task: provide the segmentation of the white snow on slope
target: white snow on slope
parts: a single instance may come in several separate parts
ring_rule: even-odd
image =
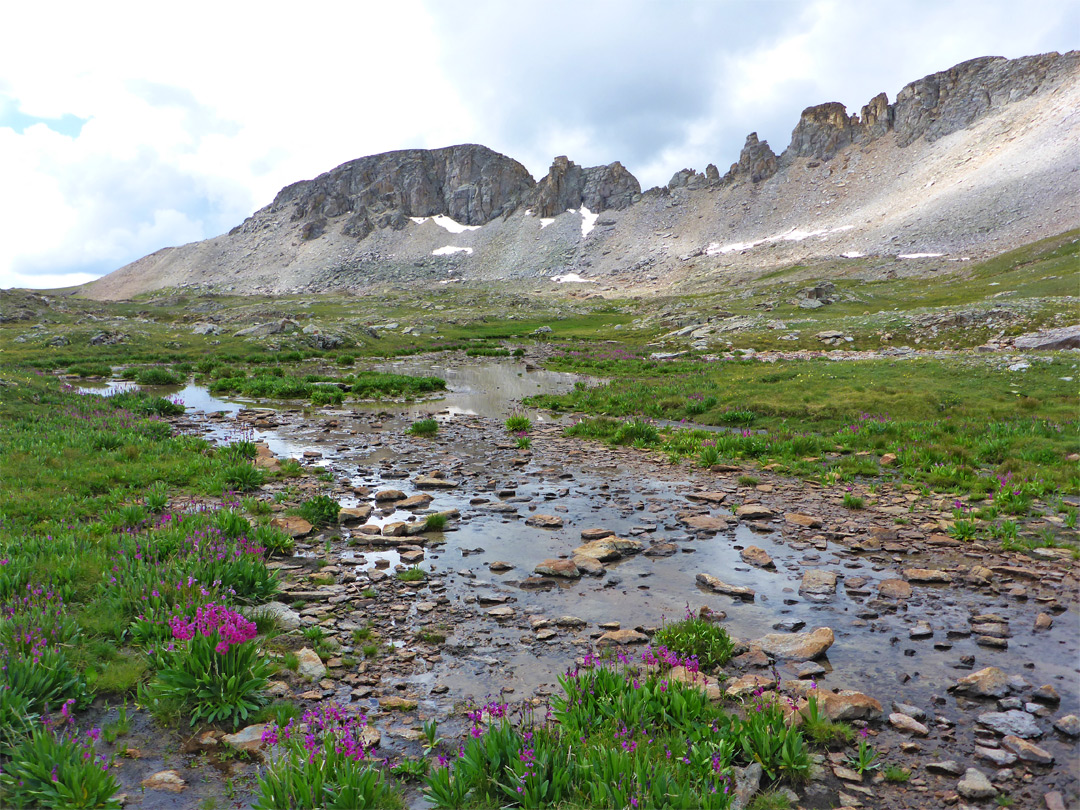
[[[542,229],[546,227],[554,222],[554,218],[542,218],[539,220],[540,224],[540,228]]]
[[[575,273],[566,273],[568,274],[559,275],[551,277],[551,280],[557,283],[597,283],[593,280],[584,278]]]
[[[431,218],[433,222],[451,233],[457,234],[466,231],[477,230],[482,226],[471,226],[462,224],[445,215],[438,215]],[[427,217],[409,217],[412,221],[419,225],[425,223],[429,218]]]
[[[859,258],[864,257],[865,254],[857,251],[846,251],[848,252],[840,253],[841,257],[851,259]]]
[[[946,254],[940,253],[913,253],[909,254],[899,254],[898,258],[905,259],[935,258],[944,256]]]
[[[580,209],[580,213],[582,217],[582,223],[581,227],[582,231],[582,238],[586,237],[591,230],[595,227],[595,224],[599,216],[599,213],[593,213],[586,207],[583,204]]]
[[[473,252],[473,248],[467,247],[446,246],[435,250],[431,254],[436,256],[451,255],[458,253],[465,253],[470,256]]]
[[[718,243],[711,243],[706,249],[706,255],[713,256],[742,251],[754,248],[760,245],[779,242],[800,242],[806,239],[816,237],[824,238],[831,235],[851,230],[855,226],[848,225],[831,228],[823,228],[811,230],[805,230],[797,228],[782,234],[778,234],[749,242],[733,243],[725,245]]]

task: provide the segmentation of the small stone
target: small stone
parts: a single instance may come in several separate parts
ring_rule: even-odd
[[[141,781],[142,788],[154,790],[162,790],[175,793],[179,793],[186,789],[187,786],[185,781],[176,770],[169,769],[155,773]]]
[[[755,593],[752,588],[730,585],[709,574],[703,573],[696,574],[696,580],[698,584],[715,592],[730,595],[748,601],[753,601],[755,597]]]
[[[277,516],[270,521],[270,525],[281,530],[290,537],[295,539],[305,537],[313,531],[313,527],[311,523],[301,517],[295,516]]]
[[[907,581],[900,579],[887,579],[882,581],[878,585],[878,595],[885,599],[904,600],[911,598],[913,591],[912,587]]]
[[[1040,612],[1037,616],[1035,621],[1034,630],[1038,632],[1049,630],[1053,624],[1053,618],[1046,613]]]
[[[763,568],[774,568],[775,564],[769,554],[763,549],[759,547],[751,545],[743,549],[740,553],[741,559],[748,564]]]
[[[800,585],[799,592],[805,594],[813,596],[827,596],[836,593],[837,575],[833,572],[820,569],[810,569],[805,572]]]
[[[836,777],[843,780],[852,782],[861,783],[863,778],[859,772],[841,765],[832,765],[832,771]]]
[[[955,760],[941,760],[928,762],[925,769],[932,773],[954,776],[959,776],[966,771]]]
[[[1044,794],[1044,800],[1047,810],[1066,810],[1062,794],[1058,791],[1052,791]]]
[[[311,649],[305,647],[298,652],[299,666],[297,670],[298,675],[308,681],[315,681],[320,680],[326,676],[326,668],[319,656]]]
[[[511,618],[516,614],[513,608],[506,606],[502,606],[491,609],[486,612],[486,615],[497,620],[506,620]]]
[[[925,621],[918,621],[914,627],[909,630],[909,637],[914,640],[932,637],[933,635],[933,631],[929,623]]]
[[[1039,746],[1015,736],[1005,736],[1001,745],[1006,749],[1016,754],[1021,761],[1030,762],[1042,765],[1051,765],[1054,761],[1054,756],[1049,752]]]
[[[535,514],[526,519],[525,524],[529,526],[552,529],[561,528],[564,524],[563,518],[557,516],[542,514]]]
[[[1032,700],[1043,703],[1054,705],[1060,703],[1060,697],[1055,688],[1051,685],[1047,684],[1035,690],[1031,696]]]
[[[607,537],[615,535],[615,532],[604,528],[590,528],[582,531],[581,534],[581,539],[588,541],[598,540]]]
[[[917,736],[924,737],[929,734],[929,728],[908,715],[897,712],[889,715],[889,721],[891,725],[900,730]]]
[[[1080,736],[1080,719],[1075,715],[1070,714],[1062,717],[1054,721],[1054,728],[1066,735],[1072,737],[1076,737]]]
[[[387,503],[404,500],[406,497],[405,493],[400,490],[394,489],[387,489],[376,492],[374,498],[377,503]]]
[[[585,620],[575,616],[567,615],[558,618],[555,621],[556,626],[568,628],[578,628],[586,626],[588,624]]]
[[[834,693],[824,690],[816,690],[807,694],[812,694],[816,695],[821,712],[829,719],[835,721],[868,720],[876,720],[882,715],[883,710],[879,701],[864,694],[853,690],[844,690],[838,693]]]
[[[459,482],[440,477],[428,475],[421,475],[413,479],[413,484],[419,488],[445,488],[443,489],[456,488]]]
[[[248,753],[261,761],[262,757],[261,749],[265,746],[262,740],[263,733],[268,725],[264,723],[248,726],[236,733],[224,735],[221,740],[224,745],[238,751]]]
[[[496,573],[508,571],[514,569],[514,565],[508,562],[502,561],[495,561],[489,564],[489,570]]]
[[[990,762],[998,767],[1008,767],[1017,761],[1017,756],[1011,752],[1000,749],[994,749],[978,746],[974,748],[976,755]]]
[[[963,778],[958,782],[957,791],[965,798],[975,800],[987,799],[996,796],[997,792],[988,779],[982,772],[974,768],[968,768]]]

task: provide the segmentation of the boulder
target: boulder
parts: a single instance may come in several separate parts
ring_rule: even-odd
[[[823,655],[834,642],[834,634],[831,628],[820,627],[808,633],[783,633],[769,634],[749,643],[777,659],[802,661],[813,660]]]
[[[273,601],[255,608],[254,613],[273,617],[280,629],[288,632],[299,629],[302,625],[300,614],[282,602]]]
[[[901,600],[905,600],[911,598],[913,591],[912,587],[907,581],[900,579],[888,579],[881,581],[878,585],[878,590],[879,596],[886,599]]]
[[[772,510],[760,504],[746,504],[739,507],[735,513],[738,518],[749,520],[768,520],[773,518],[776,514]]]
[[[300,538],[305,537],[311,533],[314,528],[310,522],[298,516],[277,516],[270,521],[270,525],[280,529],[292,538]]]
[[[968,768],[963,778],[958,782],[957,791],[964,798],[975,800],[987,799],[996,796],[997,792],[984,773],[974,768]]]
[[[596,647],[601,648],[615,646],[623,646],[635,644],[643,644],[648,643],[650,637],[631,628],[605,632],[596,642]]]
[[[799,592],[807,595],[820,597],[835,594],[837,581],[837,575],[833,572],[820,569],[809,569],[804,574],[800,585]]]
[[[553,529],[562,527],[564,523],[562,517],[544,514],[535,514],[526,519],[525,524],[529,526]]]
[[[976,697],[1000,698],[1004,697],[1012,691],[1009,676],[997,667],[987,667],[979,671],[961,678],[948,690]]]
[[[978,723],[1002,735],[1009,735],[1022,738],[1036,738],[1042,736],[1042,732],[1035,721],[1033,716],[1024,711],[1013,709],[1003,712],[995,712],[983,713],[976,718]]]
[[[819,709],[825,716],[834,721],[848,721],[857,719],[872,720],[878,719],[883,714],[883,708],[879,701],[860,692],[849,690],[834,693],[824,690],[816,689],[807,693],[807,697],[812,696],[818,701]]]
[[[170,769],[154,773],[141,781],[141,785],[144,789],[155,790],[161,790],[175,793],[179,793],[185,790],[187,786],[185,781],[176,770]]]
[[[775,568],[774,562],[769,554],[764,549],[752,545],[745,548],[740,552],[740,556],[743,561],[754,566],[764,568]]]
[[[889,714],[889,724],[901,731],[912,734],[916,736],[924,737],[928,735],[929,731],[928,727],[908,715],[897,712]]]
[[[1002,741],[1003,747],[1015,754],[1022,761],[1045,765],[1051,765],[1054,761],[1054,756],[1043,748],[1016,736],[1008,735]]]
[[[554,576],[566,578],[577,578],[581,576],[581,573],[577,566],[572,560],[558,559],[547,559],[538,564],[534,569],[534,573],[542,575]]]
[[[262,723],[248,726],[233,734],[225,734],[220,741],[226,746],[234,750],[254,756],[257,760],[262,761],[262,750],[265,745],[262,740],[262,736],[268,724]]]

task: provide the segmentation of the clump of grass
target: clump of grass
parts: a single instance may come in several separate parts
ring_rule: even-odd
[[[910,779],[911,775],[910,771],[899,766],[893,765],[886,765],[883,771],[883,775],[886,781],[893,783],[905,783]]]
[[[737,479],[739,486],[750,487],[754,487],[758,485],[759,481],[756,477],[749,475],[742,475]]]
[[[425,580],[427,576],[426,572],[418,566],[412,566],[403,570],[397,572],[395,576],[402,582],[417,582]]]
[[[433,418],[427,418],[414,422],[407,431],[408,434],[421,437],[431,437],[437,434],[439,427],[437,420]]]
[[[529,417],[523,412],[514,412],[505,420],[504,425],[507,432],[512,433],[529,432],[532,426]]]
[[[310,396],[310,400],[313,406],[340,405],[344,402],[344,392],[335,386],[327,385],[317,385],[312,388]]]
[[[695,658],[702,669],[707,670],[726,664],[734,650],[734,643],[724,628],[701,617],[693,616],[688,609],[686,618],[663,627],[654,635],[654,642],[683,657]]]
[[[294,672],[298,671],[299,667],[299,658],[295,652],[286,652],[282,660],[282,665],[287,669]]]
[[[298,514],[314,526],[322,528],[337,521],[340,510],[340,503],[326,495],[318,495],[304,501],[298,509]]]
[[[747,807],[747,810],[791,810],[792,806],[790,800],[786,794],[777,790],[768,790],[755,795]]]
[[[843,503],[844,507],[854,510],[860,510],[864,508],[865,503],[863,498],[855,495],[852,493],[848,492],[843,494]]]
[[[427,516],[424,523],[424,531],[443,531],[448,523],[448,515],[441,513],[434,513]]]
[[[299,705],[291,701],[280,700],[263,707],[253,718],[253,723],[265,723],[272,722],[285,727],[291,720],[299,721],[304,711]]]

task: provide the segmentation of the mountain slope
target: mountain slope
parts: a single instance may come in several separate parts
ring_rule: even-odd
[[[479,145],[393,152],[354,160],[311,180],[293,184],[227,235],[153,253],[85,287],[84,295],[113,300],[168,286],[266,293],[366,288],[376,284],[576,275],[620,291],[723,284],[734,278],[796,263],[844,256],[888,266],[898,261],[934,265],[990,254],[1077,226],[1080,211],[1080,51],[1010,60],[993,57],[972,60],[906,85],[892,105],[882,93],[851,117],[837,102],[806,108],[780,156],[752,133],[737,162],[722,176],[717,168],[678,171],[666,187],[641,192],[638,182],[620,163],[583,169],[564,157],[556,158],[548,174],[537,183],[518,162]]]

